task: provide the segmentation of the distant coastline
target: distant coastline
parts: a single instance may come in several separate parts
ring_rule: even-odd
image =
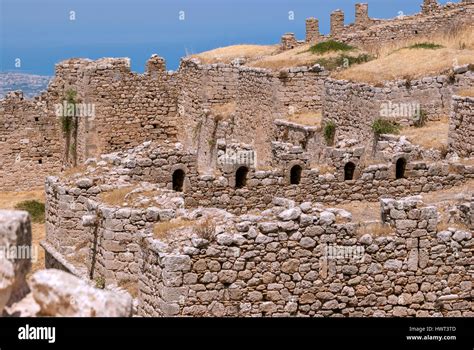
[[[0,72],[0,98],[3,98],[9,92],[19,90],[23,90],[24,97],[28,98],[32,98],[36,96],[46,89],[52,77],[32,74],[12,72]]]

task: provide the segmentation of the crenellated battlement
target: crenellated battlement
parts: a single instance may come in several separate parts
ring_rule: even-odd
[[[440,5],[436,0],[425,0],[421,6],[421,12],[410,16],[401,14],[392,19],[374,19],[369,17],[369,6],[365,3],[359,3],[355,4],[355,23],[344,25],[345,16],[344,12],[339,9],[332,12],[330,16],[330,33],[325,36],[319,36],[319,23],[317,19],[313,18],[306,19],[306,43],[315,43],[329,39],[339,40],[364,46],[366,44],[377,42],[379,45],[385,41],[392,41],[395,39],[406,39],[426,34],[432,34],[447,28],[446,23],[455,17],[458,22],[467,24],[474,22],[474,2],[471,0],[463,0],[457,3],[448,3],[444,5]]]
[[[425,0],[420,13],[391,20],[370,19],[368,4],[356,4],[355,22],[346,26],[342,10],[331,13],[331,34],[321,35],[317,18],[306,19],[306,45],[289,32],[283,36],[281,46],[251,45],[219,49],[182,59],[177,72],[167,71],[165,59],[152,54],[142,75],[131,70],[130,58],[70,59],[56,64],[56,74],[45,93],[33,99],[24,98],[22,91],[11,92],[0,100],[0,191],[22,190],[45,185],[46,211],[45,266],[66,270],[88,281],[101,281],[109,288],[125,288],[133,295],[139,316],[432,316],[471,317],[474,202],[472,190],[474,182],[474,73],[471,44],[420,48],[418,60],[396,54],[416,51],[408,45],[390,52],[390,65],[379,56],[335,68],[325,59],[330,56],[347,59],[347,53],[320,55],[308,46],[330,38],[357,46],[349,51],[373,53],[362,45],[409,38],[472,23],[473,1],[442,5]],[[339,74],[373,65],[379,66],[362,76],[376,76],[378,80],[345,80]],[[427,57],[448,52],[461,53],[452,64],[450,57],[432,72]],[[76,108],[84,105],[89,114],[76,114]],[[406,72],[401,65],[418,70]]]

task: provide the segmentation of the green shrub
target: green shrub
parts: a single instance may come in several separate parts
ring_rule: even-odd
[[[407,48],[411,49],[437,49],[444,48],[442,47],[444,46],[433,43],[427,42],[423,42],[421,43],[417,43],[412,45]]]
[[[332,145],[334,141],[336,130],[336,125],[333,121],[329,120],[331,121],[326,122],[324,126],[324,137],[327,145]]]
[[[70,135],[71,132],[73,128],[73,117],[67,115],[67,110],[66,110],[64,111],[63,112],[63,116],[61,116],[61,120],[62,130],[65,135]],[[74,104],[74,106],[77,102],[76,100],[77,94],[77,92],[71,89],[70,89],[68,90],[67,90],[64,97],[68,104]]]
[[[39,223],[43,223],[45,220],[45,204],[35,200],[28,200],[18,203],[15,207],[15,209],[27,211],[30,215],[32,222]]]
[[[100,276],[95,279],[95,284],[96,288],[100,289],[104,289],[106,284],[105,278],[101,276]]]
[[[369,61],[373,59],[373,57],[367,54],[361,54],[357,56],[350,56],[345,54],[341,54],[335,57],[325,58],[321,58],[315,61],[315,64],[318,64],[322,66],[326,69],[330,71],[334,70],[338,68],[344,68],[345,64],[349,66],[364,63]]]
[[[400,125],[396,122],[381,118],[379,118],[374,121],[372,125],[372,129],[374,133],[377,137],[382,134],[398,134],[400,130]]]
[[[66,92],[66,99],[68,103],[76,104],[74,103],[76,103],[77,92],[76,91],[72,89],[68,89]]]
[[[289,73],[287,72],[289,71],[281,70],[278,75],[279,79],[284,80],[284,81],[288,79],[289,77]]]
[[[323,54],[328,52],[343,51],[350,51],[355,49],[355,47],[349,45],[344,43],[333,40],[327,40],[329,41],[322,42],[314,45],[310,47],[309,51],[312,53],[317,54]]]

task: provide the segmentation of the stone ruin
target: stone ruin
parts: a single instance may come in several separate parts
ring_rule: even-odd
[[[26,189],[45,184],[46,201],[46,239],[42,242],[47,270],[34,273],[28,285],[24,280],[29,266],[0,262],[0,291],[8,314],[14,314],[26,304],[38,315],[108,315],[181,316],[472,316],[473,230],[474,215],[473,192],[474,166],[473,97],[460,96],[460,91],[474,87],[472,65],[457,66],[445,74],[409,81],[389,81],[380,86],[335,79],[320,65],[273,70],[245,66],[244,62],[204,64],[195,58],[184,58],[177,72],[166,71],[164,60],[154,54],[148,61],[144,75],[131,72],[129,59],[72,59],[59,63],[48,91],[30,101],[17,92],[0,101],[0,189],[6,191]],[[406,38],[433,32],[446,25],[472,23],[474,6],[471,0],[439,6],[435,1],[425,1],[420,14],[389,20],[370,19],[367,5],[357,4],[355,24],[344,26],[344,14],[338,10],[331,15],[331,38],[356,44]],[[449,114],[449,140],[446,152],[411,144],[404,135],[380,135],[375,140],[371,127],[383,102],[405,103],[419,99],[430,122]],[[74,103],[92,114],[77,120],[77,133],[65,134],[55,112],[70,95],[74,91]],[[380,203],[375,219],[356,220],[351,212],[338,207],[364,201]],[[25,213],[5,213],[5,217],[23,230],[15,236],[31,245],[31,233]],[[464,188],[464,192],[447,203],[423,202],[433,192]],[[285,118],[289,115],[321,112],[321,125],[304,125]],[[318,19],[308,18],[306,42],[315,43],[330,38],[319,33]],[[286,50],[302,44],[289,32],[281,43]],[[338,126],[331,140],[326,139],[323,128],[329,121]],[[38,291],[44,287],[64,302],[59,306]],[[68,301],[69,297],[91,307],[84,311]],[[411,118],[399,118],[401,125],[413,125]],[[91,295],[99,296],[100,304],[90,304]],[[93,286],[105,284],[105,292]]]
[[[179,145],[170,149],[146,143],[133,151],[102,156],[99,162],[89,164],[87,171],[66,180],[55,177],[48,178],[46,188],[48,199],[47,237],[43,245],[47,253],[47,266],[74,272],[85,279],[105,278],[107,285],[128,288],[136,299],[140,316],[317,316],[472,316],[472,229],[438,229],[440,215],[436,207],[423,205],[421,196],[401,199],[381,199],[381,219],[376,222],[354,222],[350,212],[307,201],[297,201],[271,195],[267,204],[261,194],[242,200],[253,188],[248,178],[246,188],[236,190],[236,197],[229,197],[224,209],[216,209],[226,195],[206,183],[204,176],[189,179],[182,191],[173,191],[173,177],[169,175],[158,183],[147,182],[151,178],[160,178],[160,172],[167,172],[175,166],[191,169],[191,165],[181,163],[186,156],[181,153]],[[456,212],[460,223],[474,216],[472,204],[461,202]],[[116,203],[111,203],[107,195],[125,187],[127,194]],[[195,200],[195,182],[209,193],[209,199]],[[251,203],[262,210],[242,212],[241,207]],[[388,231],[381,236],[367,227],[381,227]],[[167,232],[159,231],[161,226],[174,228]],[[298,185],[289,185],[287,194],[296,189]],[[163,164],[158,170],[153,164]],[[80,263],[74,258],[81,255]]]
[[[439,4],[436,0],[423,0],[420,13],[409,15],[401,13],[394,19],[380,19],[370,18],[368,3],[355,3],[355,22],[345,26],[345,13],[339,9],[332,12],[330,16],[330,33],[326,35],[320,34],[319,20],[313,17],[306,19],[306,33],[305,40],[299,42],[292,33],[287,33],[282,36],[281,45],[281,50],[287,50],[306,43],[314,44],[331,39],[358,46],[379,45],[391,42],[395,39],[407,39],[430,35],[443,31],[453,26],[453,19],[459,25],[468,25],[472,23],[473,13],[472,0],[462,0],[457,3],[449,2],[444,5]]]
[[[28,213],[19,211],[0,211],[0,241],[2,249],[0,257],[0,315],[7,316],[34,317],[38,316],[97,317],[131,317],[133,309],[132,298],[124,291],[101,290],[73,275],[59,270],[51,269],[37,271],[28,277],[31,266],[31,257],[27,253],[32,251],[32,240],[31,225]],[[17,254],[8,254],[15,248],[20,248],[21,250],[16,249]]]

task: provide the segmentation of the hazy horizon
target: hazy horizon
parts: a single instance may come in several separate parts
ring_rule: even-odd
[[[19,72],[53,76],[55,64],[65,59],[79,57],[95,59],[103,57],[131,57],[132,71],[143,72],[146,61],[154,52],[166,59],[168,69],[177,69],[180,58],[186,55],[233,44],[277,44],[284,32],[294,32],[299,40],[304,39],[306,17],[315,17],[319,19],[321,33],[328,33],[330,13],[338,8],[344,10],[346,24],[354,21],[354,4],[361,0],[334,0],[330,2],[323,0],[174,0],[83,0],[79,3],[69,0],[0,0],[0,71]],[[401,11],[407,15],[419,12],[422,0],[369,0],[369,16],[376,18],[394,18]],[[185,21],[179,19],[180,10],[185,12]],[[75,11],[75,21],[69,19],[70,11]],[[21,67],[14,67],[17,58],[21,59]],[[294,20],[289,20],[289,11],[294,11]]]

